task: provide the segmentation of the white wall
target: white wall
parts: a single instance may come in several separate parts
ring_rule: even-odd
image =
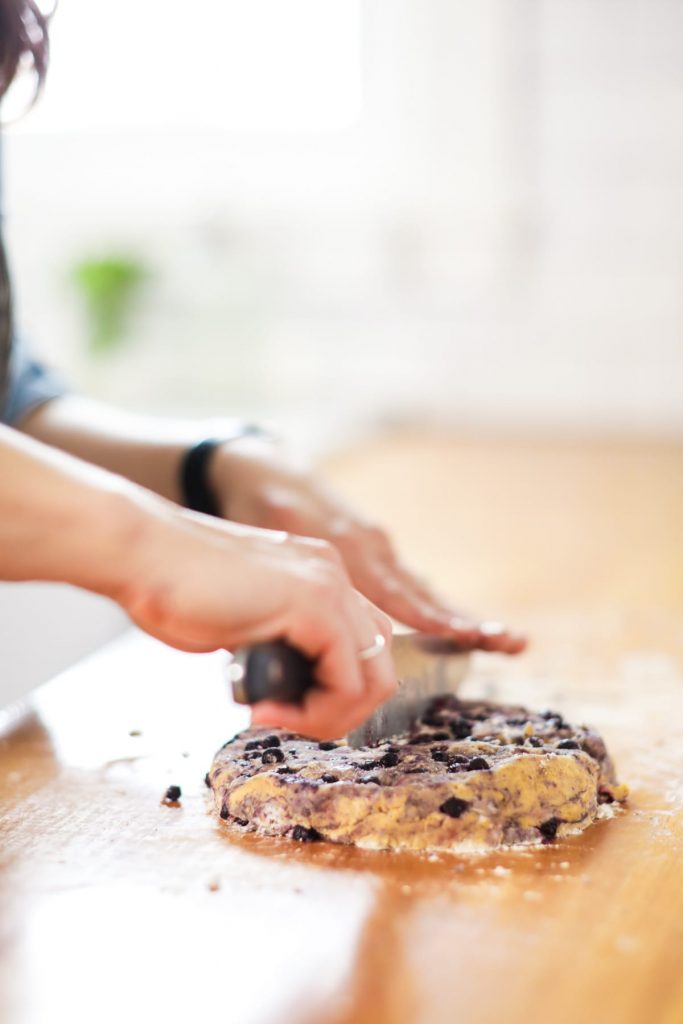
[[[345,128],[357,102],[351,18],[334,75],[319,84],[324,101],[311,103],[299,87],[301,131],[293,131],[296,90],[284,110],[274,105],[269,129],[265,96],[253,107],[254,131],[233,131],[240,101],[248,110],[251,80],[213,62],[207,79],[198,42],[205,22],[186,25],[186,4],[165,4],[171,41],[183,26],[200,72],[179,89],[176,73],[168,107],[163,105],[164,73],[171,82],[173,53],[151,68],[142,42],[135,44],[125,77],[151,83],[138,111],[128,90],[115,106],[127,12],[101,0],[87,0],[91,19],[106,9],[105,29],[119,42],[109,50],[103,33],[96,61],[77,35],[82,4],[64,5],[55,22],[54,89],[38,112],[13,131],[8,144],[10,232],[26,321],[42,345],[85,387],[136,406],[194,411],[264,410],[277,416],[354,421],[384,414],[439,415],[471,423],[683,433],[683,287],[683,4],[670,0],[377,0],[363,4],[363,89],[358,122]],[[139,251],[156,270],[126,352],[97,369],[84,360],[79,312],[64,282],[65,267],[83,253],[118,247]],[[311,51],[331,46],[319,20],[304,38]],[[261,78],[268,75],[271,34],[263,17],[265,52],[254,51]],[[158,12],[158,3],[137,4],[143,29]],[[313,60],[301,80],[314,95],[318,84]],[[286,62],[273,69],[273,95],[288,72]],[[226,79],[224,122],[219,119],[221,72]],[[244,44],[254,46],[253,24],[245,26]],[[92,118],[102,97],[101,132]],[[135,131],[120,128],[129,114]]]
[[[11,701],[21,698],[33,687],[41,683],[122,631],[129,620],[110,603],[70,587],[51,584],[14,584],[0,584],[0,709]]]

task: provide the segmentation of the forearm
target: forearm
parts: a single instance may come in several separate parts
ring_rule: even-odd
[[[156,504],[158,500],[119,478],[27,438],[10,428],[0,427],[0,577],[4,580],[40,580],[66,582],[117,598],[126,586],[131,551],[135,546],[135,538],[146,518],[145,506],[149,502]]]
[[[205,436],[209,426],[198,422],[155,418],[126,412],[92,400],[68,396],[48,402],[27,416],[18,426],[21,431],[46,444],[62,450],[126,478],[175,502],[180,502],[179,471],[181,460],[188,447]]]

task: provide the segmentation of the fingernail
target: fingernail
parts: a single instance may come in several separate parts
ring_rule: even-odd
[[[458,631],[475,631],[478,627],[473,621],[465,619],[459,616],[450,616],[445,618],[446,622],[451,629]]]
[[[483,621],[478,626],[479,632],[485,637],[495,637],[504,634],[506,630],[503,624],[495,620]]]

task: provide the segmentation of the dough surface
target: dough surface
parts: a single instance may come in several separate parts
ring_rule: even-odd
[[[596,817],[600,804],[625,800],[628,788],[617,784],[611,760],[600,736],[587,726],[573,727],[556,712],[535,713],[518,706],[504,706],[482,701],[463,701],[447,696],[437,698],[413,730],[374,747],[354,749],[342,743],[319,743],[279,730],[250,729],[238,735],[218,751],[206,780],[221,818],[236,828],[306,841],[322,839],[372,849],[479,851],[515,844],[537,844],[584,830]]]

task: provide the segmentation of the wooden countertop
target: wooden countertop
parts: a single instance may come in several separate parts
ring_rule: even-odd
[[[534,633],[530,654],[514,662],[481,655],[468,690],[555,708],[600,727],[633,794],[627,810],[578,837],[538,849],[468,858],[395,855],[232,835],[209,812],[202,779],[214,751],[246,718],[225,699],[222,656],[183,656],[133,632],[38,690],[28,704],[3,715],[0,736],[0,1020],[5,1024],[217,1020],[240,1024],[477,1024],[594,1019],[610,1024],[682,1024],[683,1012],[683,449],[678,446],[474,441],[404,433],[373,443],[330,464],[330,476],[392,527],[406,550],[448,590],[483,608],[511,613]],[[181,808],[161,806],[160,797],[171,782],[183,786]]]

